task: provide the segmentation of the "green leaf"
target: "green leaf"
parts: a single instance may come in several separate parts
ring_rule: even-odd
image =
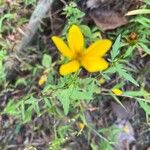
[[[121,64],[117,64],[119,65],[116,65],[116,70],[119,74],[119,75],[128,81],[129,81],[137,86],[139,86],[139,85],[135,79],[133,78],[131,74],[127,73],[127,72],[123,67]]]
[[[144,50],[143,51],[150,55],[150,48],[146,47],[148,46],[142,43],[139,43],[140,47]]]
[[[150,1],[148,0],[144,0],[144,2],[148,5],[150,5]]]
[[[16,88],[17,86],[23,84],[21,85],[26,85],[27,87],[27,83],[28,84],[26,79],[24,78],[21,78],[17,79],[17,80],[15,84]]]
[[[30,106],[26,109],[24,118],[23,119],[23,123],[27,123],[27,122],[31,121],[32,116],[33,112],[33,106],[32,105]]]
[[[92,35],[91,29],[86,25],[80,25],[81,30],[83,34],[87,37],[91,37]]]
[[[128,13],[125,14],[125,16],[137,15],[142,14],[150,14],[150,9],[136,9],[138,10],[133,10],[128,12]]]
[[[44,99],[45,105],[46,107],[50,108],[51,106],[50,100],[46,97],[42,98]]]
[[[85,100],[90,101],[93,97],[93,93],[92,93],[88,91],[82,91],[79,89],[75,89],[71,94],[71,98],[74,100]]]
[[[21,112],[22,120],[24,121],[26,117],[25,116],[25,106],[23,101],[22,100],[21,108]]]
[[[131,75],[124,71],[122,71],[118,73],[127,80],[136,85],[136,86],[140,86],[139,85],[137,82]]]
[[[150,93],[146,93],[143,91],[125,91],[123,95],[127,96],[131,96],[135,97],[140,96],[149,96],[150,94]]]
[[[111,59],[114,60],[119,53],[119,50],[121,46],[121,41],[120,43],[121,39],[121,33],[117,38],[115,42],[112,47],[111,55]]]
[[[150,19],[142,16],[139,17],[135,19],[134,20],[134,21],[139,23],[143,25],[145,27],[149,28],[150,26]]]
[[[69,111],[70,99],[70,89],[64,89],[66,90],[62,90],[56,93],[57,97],[61,103],[63,107],[65,115],[67,115]]]
[[[34,106],[33,104],[34,108],[34,109],[38,116],[40,116],[40,108],[38,102],[39,101],[34,101]]]
[[[6,14],[0,18],[0,33],[1,33],[3,29],[2,26],[3,28],[3,23],[4,19],[11,19],[15,18],[15,15],[10,13],[8,13]]]
[[[106,71],[103,72],[106,74],[112,74],[116,72],[116,67],[114,66],[109,67]],[[110,77],[109,78],[110,80]]]
[[[121,105],[126,111],[126,109],[119,99],[118,100],[117,96],[111,93],[110,94],[119,105]]]
[[[17,103],[19,102],[16,103],[18,104],[15,103],[13,99],[12,100],[11,99],[5,107],[3,111],[4,114],[8,114],[14,116],[19,116],[19,113],[21,112],[17,111],[18,107],[22,102]]]
[[[42,65],[47,68],[49,68],[52,62],[52,59],[49,55],[45,54],[44,53],[42,61]]]
[[[149,107],[148,103],[142,101],[138,101],[140,105],[144,110],[146,113],[150,115],[150,105]]]
[[[131,56],[132,53],[135,48],[135,46],[129,46],[125,53],[123,57],[125,58],[129,56]]]

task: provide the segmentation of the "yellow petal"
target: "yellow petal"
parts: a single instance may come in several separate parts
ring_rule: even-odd
[[[39,86],[43,85],[47,80],[48,76],[47,78],[47,75],[42,75],[39,80],[38,83]]]
[[[55,44],[57,48],[62,54],[64,56],[69,57],[67,58],[72,58],[73,57],[73,53],[68,47],[62,39],[56,36],[53,36],[52,39]]]
[[[78,122],[77,125],[80,130],[83,130],[85,128],[85,124],[80,122]]]
[[[100,84],[104,84],[106,82],[104,78],[100,78],[99,81]]]
[[[84,41],[83,34],[81,32],[80,28],[78,26],[74,25],[72,25],[69,30],[68,37],[68,42],[69,46],[71,49],[72,50],[75,52],[79,52],[83,50],[82,49],[84,48]]]
[[[91,72],[95,72],[105,70],[107,67],[108,69],[108,63],[105,59],[96,57],[86,57],[82,59],[81,63],[82,65],[87,71]]]
[[[74,60],[70,62],[61,66],[60,69],[60,73],[61,75],[65,75],[75,72],[79,69],[80,65],[78,61]]]
[[[92,57],[96,57],[95,56],[99,57],[103,57],[110,48],[112,44],[113,43],[109,40],[105,39],[103,40],[99,40],[92,44],[91,44],[87,50],[86,55],[88,55]]]
[[[131,132],[130,131],[128,124],[127,124],[123,127],[123,131],[127,133]]]
[[[117,95],[122,95],[124,93],[119,89],[112,89],[112,92]]]

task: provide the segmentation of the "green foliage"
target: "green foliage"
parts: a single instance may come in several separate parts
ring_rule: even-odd
[[[120,77],[126,80],[127,81],[129,81],[137,86],[139,86],[139,84],[137,82],[132,76],[123,64],[116,63],[106,71],[105,72],[106,74],[109,73],[111,74],[118,73]]]
[[[149,44],[150,29],[150,21],[149,16],[145,15],[137,15],[136,17],[131,20],[131,23],[138,25],[137,26],[135,31],[137,31],[138,37],[136,44],[136,48],[141,48],[145,53],[150,55],[150,48],[148,42]]]
[[[150,48],[148,42],[149,44],[149,40],[148,40],[150,36],[150,19],[148,17],[144,16],[138,16],[132,21],[138,23],[139,23],[139,32],[141,32],[141,36],[140,34],[137,44],[137,47],[139,47],[146,53],[150,55]]]
[[[3,85],[4,80],[5,82],[5,78],[6,74],[5,76],[5,70],[3,64],[4,59],[5,60],[6,55],[6,51],[4,50],[0,50],[0,85]]]
[[[148,102],[144,102],[139,100],[140,101],[138,101],[141,107],[141,109],[142,107],[144,111],[149,115],[150,115],[150,106]]]
[[[35,113],[38,117],[40,116],[46,112],[47,112],[51,109],[53,109],[52,105],[49,98],[45,97],[40,99],[35,98],[33,95],[29,95],[28,93],[28,95],[23,97],[18,100],[13,100],[15,99],[10,100],[2,112],[0,112],[2,114],[7,114],[16,118],[22,123],[23,123],[23,124],[31,121],[32,119],[33,113],[35,116]],[[42,103],[42,105],[39,104]],[[44,112],[43,110],[44,108]]]
[[[9,102],[5,108],[3,112],[4,114],[8,114],[17,118],[21,119],[23,124],[24,123],[31,121],[32,116],[34,112],[39,116],[40,116],[40,109],[38,104],[38,100],[34,97],[31,95],[26,95],[28,96],[24,97],[18,101],[14,102],[14,100],[9,101]]]
[[[134,99],[138,101],[140,107],[144,110],[146,114],[150,114],[149,98],[150,94],[141,89],[141,86],[136,78],[134,78],[134,69],[127,67],[136,52],[137,54],[139,49],[141,49],[143,55],[150,55],[149,41],[150,33],[150,21],[149,16],[143,14],[149,13],[149,9],[145,6],[141,9],[131,12],[127,15],[135,15],[127,26],[119,28],[114,31],[108,31],[108,36],[114,43],[111,50],[106,57],[106,60],[108,57],[110,67],[106,71],[93,74],[83,72],[79,72],[67,76],[61,77],[56,69],[58,66],[54,66],[56,62],[52,63],[52,59],[49,54],[44,54],[41,61],[42,65],[37,64],[36,67],[29,66],[32,72],[30,77],[19,77],[14,85],[10,83],[10,87],[16,87],[23,84],[27,87],[34,83],[33,88],[38,89],[39,94],[31,92],[25,94],[20,99],[10,99],[1,114],[7,114],[17,119],[20,124],[31,122],[33,115],[39,117],[45,113],[53,116],[59,123],[65,118],[68,122],[62,125],[62,124],[56,123],[54,128],[55,136],[49,146],[49,150],[57,150],[62,149],[62,144],[66,143],[66,136],[68,132],[71,132],[70,126],[72,125],[67,119],[73,118],[74,120],[81,119],[85,123],[84,109],[86,109],[81,104],[87,105],[93,101],[96,97],[102,96],[107,99],[107,95],[113,97],[115,101],[125,108],[120,101],[121,97],[125,97]],[[97,27],[90,27],[86,24],[82,25],[83,18],[85,15],[78,7],[76,3],[77,1],[72,2],[63,9],[63,13],[66,17],[67,22],[63,31],[63,35],[66,35],[69,28],[73,23],[79,26],[85,38],[85,45],[89,45],[98,39],[102,39],[100,31]],[[112,145],[115,144],[115,137],[119,131],[111,127],[98,131],[102,134],[109,140],[102,140],[100,144],[100,150],[112,150]],[[3,63],[6,57],[6,51],[8,48],[6,41],[0,41],[0,46],[2,46],[2,50],[0,50],[0,85],[3,85],[5,79],[5,75]],[[0,17],[0,33],[5,33],[5,20],[11,20],[16,17],[13,13],[8,12],[8,13]],[[123,95],[119,97],[111,92],[111,88],[118,88],[127,89],[121,87],[126,86],[126,83],[130,84],[136,91],[128,90],[130,91],[123,91]],[[42,68],[48,70],[46,74],[48,77],[47,82],[39,88],[37,79]],[[109,89],[103,89],[106,87],[99,84],[98,80],[101,76],[105,78],[107,82],[112,81],[115,85],[114,87],[106,86]],[[128,39],[131,32],[136,32],[138,38],[133,42]],[[24,2],[26,6],[35,4],[37,0],[25,0]],[[28,21],[22,18],[18,22],[19,26]],[[119,81],[111,78],[114,74]],[[145,0],[145,4],[150,4],[149,0]],[[86,125],[87,130],[91,128],[86,123]],[[93,149],[98,147],[91,144]]]
[[[61,145],[65,142],[65,139],[63,138],[57,138],[52,141],[51,142],[49,148],[49,150],[61,150],[62,149]]]
[[[119,66],[119,64],[115,66],[116,70],[117,73],[126,80],[129,81],[137,86],[139,86],[139,85],[136,80],[132,77],[132,75],[128,73],[124,66],[120,64]]]
[[[99,39],[102,39],[100,31],[97,27],[91,28],[86,25],[80,25],[81,30],[85,37],[86,43],[91,43]]]
[[[26,6],[31,5],[35,5],[37,1],[38,0],[24,0]]]
[[[113,61],[120,52],[119,49],[120,51],[121,45],[121,35],[119,35],[116,40],[112,48],[111,53],[111,58]]]
[[[8,13],[0,17],[0,33],[2,33],[4,29],[3,22],[5,19],[10,19],[8,20],[16,18],[15,17],[15,15],[10,13]]]
[[[144,2],[148,5],[150,5],[150,1],[148,0],[144,0]]]
[[[131,56],[136,46],[129,46],[126,51],[123,57],[125,58]]]
[[[66,6],[63,10],[63,14],[66,16],[68,24],[67,22],[67,24],[64,29],[64,33],[66,33],[66,32],[71,25],[75,24],[80,25],[82,21],[83,16],[84,18],[85,13],[84,13],[80,10],[78,8],[76,3],[75,2],[71,2],[69,3],[71,4],[67,5]]]
[[[51,59],[50,55],[46,54],[44,54],[42,60],[42,64],[45,68],[49,68],[52,62],[52,57]]]
[[[75,104],[79,101],[80,101],[84,100],[88,102],[93,99],[93,94],[97,92],[98,86],[98,85],[95,79],[94,78],[78,79],[70,76],[66,77],[68,76],[61,78],[59,84],[50,85],[49,83],[44,89],[43,92],[44,95],[47,94],[51,93],[51,96],[58,99],[61,103],[62,104],[65,115],[67,115],[69,111],[70,107],[70,105],[72,106],[76,106]]]
[[[100,150],[113,150],[114,148],[112,146],[114,143],[115,145],[116,139],[117,134],[120,132],[120,129],[119,129],[114,126],[110,126],[112,127],[100,129],[99,132],[103,134],[107,135],[107,137],[110,142],[109,142],[102,140],[100,144]]]

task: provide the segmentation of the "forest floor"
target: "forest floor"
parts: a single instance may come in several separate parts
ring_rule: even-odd
[[[68,1],[62,0],[1,0],[0,3],[0,150],[150,150],[150,83],[150,4],[149,0],[73,0]],[[109,67],[102,72],[90,73],[85,69],[82,68],[79,72],[64,76],[60,76],[59,66],[69,61],[60,55],[58,45],[51,39],[55,34],[66,41],[69,36],[67,36],[72,25],[76,25],[81,31],[84,37],[86,47],[100,39],[108,39],[112,42],[112,46],[104,58],[109,62]],[[71,35],[76,39],[75,44],[79,45],[81,40],[77,32]],[[106,48],[105,41],[101,48]],[[59,47],[63,48],[63,44]],[[78,37],[74,36],[76,33]]]

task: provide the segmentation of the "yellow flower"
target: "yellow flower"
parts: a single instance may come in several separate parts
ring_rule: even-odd
[[[47,80],[47,78],[48,78],[46,74],[45,74],[41,76],[38,82],[39,87],[40,86],[44,84]]]
[[[80,122],[78,122],[77,125],[80,130],[83,130],[85,128],[85,124]]]
[[[100,78],[99,81],[100,84],[104,84],[106,82],[104,78]]]
[[[130,129],[129,131],[129,127],[127,123],[123,128],[123,131],[127,133],[129,133]]]
[[[122,95],[123,93],[121,90],[116,88],[117,89],[112,89],[112,92],[117,95]]]
[[[53,36],[52,39],[56,46],[63,56],[67,57],[70,61],[66,64],[64,64],[60,67],[60,71],[59,69],[61,75],[66,75],[77,71],[80,67],[84,67],[88,72],[95,72],[104,70],[108,67],[108,63],[103,57],[110,48],[112,44],[113,43],[109,40],[105,39],[101,40],[97,40],[96,42],[92,44],[86,49],[84,46],[84,40],[83,35],[79,27],[75,25],[72,25],[69,30],[69,32],[67,38],[68,41],[68,45],[66,45],[64,41],[60,38],[56,36]]]

